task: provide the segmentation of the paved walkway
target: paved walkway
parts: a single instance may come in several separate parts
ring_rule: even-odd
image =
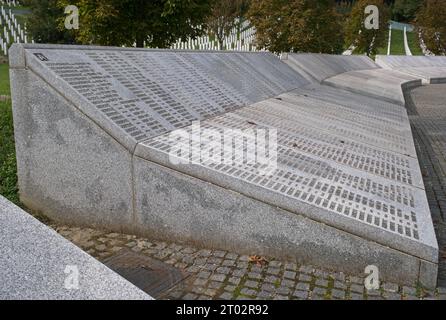
[[[369,291],[365,290],[363,278],[351,276],[338,272],[331,272],[310,266],[304,266],[289,262],[270,259],[253,261],[252,257],[240,255],[228,251],[199,249],[193,247],[170,243],[148,240],[129,235],[102,232],[98,230],[53,226],[59,233],[79,246],[93,256],[102,261],[122,250],[129,249],[186,271],[189,275],[186,279],[159,297],[163,299],[244,299],[277,299],[281,300],[298,299],[310,299],[314,300],[329,299],[375,300],[394,299],[412,300],[421,298],[446,300],[446,288],[441,288],[431,292],[415,287],[400,286],[394,283],[383,283],[379,291]]]
[[[61,234],[98,259],[103,260],[124,249],[130,249],[186,271],[189,275],[186,279],[162,295],[161,299],[325,299],[442,299],[446,300],[446,141],[446,84],[416,88],[407,95],[407,106],[413,128],[414,137],[433,218],[437,233],[440,249],[439,289],[429,292],[421,288],[401,286],[393,283],[382,283],[380,291],[365,291],[362,278],[337,272],[331,272],[309,266],[303,266],[290,262],[270,259],[254,261],[252,257],[239,255],[233,252],[199,249],[193,247],[138,238],[134,236],[114,233],[108,233],[90,229],[71,228],[62,226],[52,226]]]
[[[410,94],[406,95],[407,107],[422,172],[429,204],[435,227],[440,250],[440,260],[438,286],[446,286],[446,84],[433,85],[425,86],[413,89]]]

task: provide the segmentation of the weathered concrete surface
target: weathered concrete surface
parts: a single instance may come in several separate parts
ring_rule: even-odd
[[[87,117],[40,78],[31,72],[20,69],[11,69],[12,96],[16,151],[17,153],[18,179],[21,201],[32,210],[43,212],[54,220],[95,226],[99,228],[111,228],[124,231],[133,222],[131,153],[97,126],[93,120]]]
[[[319,83],[328,78],[347,72],[352,71],[374,69],[380,68],[371,59],[365,56],[354,55],[348,56],[340,55],[318,54],[302,54],[290,53],[284,61],[292,68],[300,73],[304,72],[309,78]]]
[[[421,279],[429,287],[435,280],[438,250],[406,112],[399,104],[385,102],[399,87],[420,81],[393,71],[378,69],[347,72],[324,81],[351,74],[363,74],[363,79],[357,76],[355,88],[347,80],[344,91],[310,82],[270,54],[183,52],[60,47],[16,46],[11,51],[13,66],[11,73],[21,196],[25,203],[55,218],[77,225],[93,224],[114,230],[131,232],[154,237],[176,237],[180,240],[245,251],[275,252],[316,264],[332,264],[350,271],[363,271],[366,263],[378,264],[389,279],[393,276],[409,284]],[[278,129],[277,170],[264,177],[256,166],[206,162],[184,165],[175,165],[169,156],[174,142],[170,135],[192,130],[195,119],[207,129]],[[354,92],[367,78],[372,86],[365,97]],[[393,83],[387,95],[379,90],[386,81]],[[245,151],[242,145],[237,145],[238,151]]]
[[[0,300],[26,300],[30,299],[37,300],[105,299],[109,300],[122,299],[152,299],[148,295],[68,241],[51,229],[38,221],[0,195]],[[79,271],[78,284],[78,289],[71,287],[77,283],[70,281],[69,275],[73,275],[73,266]]]
[[[378,55],[376,58],[376,63],[383,68],[395,70],[418,78],[422,78],[424,83],[441,83],[446,82],[446,57],[438,56],[384,56]]]
[[[372,97],[404,106],[405,103],[403,91],[415,87],[423,85],[421,79],[396,71],[384,69],[374,69],[372,70],[351,71],[323,80],[323,84],[346,90],[363,95]]]

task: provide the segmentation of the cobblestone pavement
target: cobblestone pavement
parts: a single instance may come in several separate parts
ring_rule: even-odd
[[[439,245],[440,253],[438,286],[446,286],[446,84],[433,85],[425,86],[413,89],[406,97],[406,103],[419,160],[427,195]]]
[[[160,299],[221,299],[225,300],[234,299],[272,299],[289,300],[310,299],[314,300],[329,299],[375,300],[394,299],[410,300],[417,299],[437,299],[446,300],[446,288],[440,288],[430,292],[418,287],[409,287],[391,283],[383,283],[379,291],[369,291],[365,290],[363,278],[355,276],[350,276],[337,272],[331,272],[310,266],[303,266],[290,262],[268,259],[262,264],[250,261],[250,257],[226,251],[199,249],[193,247],[176,244],[138,238],[134,236],[115,233],[108,233],[91,229],[72,228],[64,226],[53,226],[60,234],[76,244],[90,254],[102,261],[122,250],[129,249],[186,271],[189,275],[186,279],[165,293]]]

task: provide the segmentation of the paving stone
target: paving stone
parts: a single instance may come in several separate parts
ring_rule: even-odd
[[[398,284],[386,282],[386,283],[383,284],[382,287],[384,291],[393,292],[393,293],[398,292],[399,288]]]
[[[276,276],[271,275],[267,275],[264,280],[265,282],[274,283],[279,282],[280,284],[280,278]]]
[[[259,286],[259,282],[250,280],[247,280],[243,285],[247,287],[254,288],[258,288]]]
[[[360,293],[362,294],[363,293],[365,288],[364,287],[364,286],[356,284],[351,284],[350,286],[350,290],[351,292]]]
[[[323,287],[328,287],[329,283],[328,280],[322,279],[317,279],[315,283],[316,286]]]
[[[208,284],[208,288],[214,289],[218,289],[222,287],[224,284],[222,282],[212,281]]]
[[[230,260],[234,260],[238,259],[239,255],[238,255],[234,253],[227,253],[225,257],[225,258]]]
[[[193,266],[189,266],[186,270],[188,271],[186,272],[192,273],[196,273],[200,271],[202,269],[197,266],[191,265]]]
[[[216,289],[211,288],[207,288],[206,290],[205,288],[204,294],[210,297],[212,297],[216,295],[217,291]]]
[[[233,284],[237,285],[241,282],[241,278],[237,277],[230,277],[228,280],[228,282]]]
[[[311,274],[314,272],[314,268],[310,266],[301,266],[299,269],[299,271],[300,273]]]
[[[366,290],[366,292],[365,290],[366,294],[368,297],[373,296],[381,296],[381,292],[378,290]]]
[[[331,293],[331,297],[338,299],[345,299],[346,295],[346,292],[342,290],[336,289],[332,289]]]
[[[206,278],[198,278],[194,281],[194,285],[197,286],[205,286],[208,281]]]
[[[274,300],[280,300],[282,301],[289,300],[288,296],[282,295],[276,295],[274,298]]]
[[[204,257],[210,257],[212,252],[211,250],[207,250],[203,249],[199,251],[199,256]]]
[[[319,295],[325,296],[325,295],[327,292],[327,288],[317,287],[315,287],[312,291],[313,296],[314,294]]]
[[[211,276],[211,272],[207,271],[200,271],[197,275],[197,277],[202,278],[209,278]]]
[[[338,289],[345,290],[347,289],[347,286],[345,282],[337,281],[338,280],[334,281],[333,286],[333,287]]]
[[[258,292],[252,289],[246,288],[242,288],[240,292],[241,294],[249,296],[256,296],[257,293]]]
[[[195,294],[191,293],[187,293],[187,294],[183,296],[183,300],[195,300],[199,297]]]
[[[232,275],[238,277],[243,277],[246,273],[247,275],[247,270],[237,269],[236,269],[232,271]]]
[[[384,292],[383,295],[384,298],[388,300],[401,300],[401,295],[397,293],[391,292]]]
[[[216,269],[217,272],[223,274],[227,275],[231,273],[231,269],[226,267],[220,267]]]
[[[345,282],[346,280],[346,276],[345,274],[341,272],[336,272],[338,273],[334,273],[330,274],[330,277],[338,282]]]
[[[209,278],[214,281],[223,282],[225,281],[227,276],[223,274],[214,274]]]
[[[224,289],[224,290],[229,292],[233,292],[235,291],[237,287],[236,285],[231,285],[229,284],[225,286]]]
[[[295,279],[296,275],[296,272],[292,271],[286,271],[283,273],[283,277],[286,278],[291,279]]]
[[[222,293],[219,297],[220,299],[227,300],[232,300],[233,296],[233,294],[228,292],[226,292]]]
[[[421,299],[416,296],[412,295],[407,295],[403,297],[403,300],[419,300]]]
[[[259,280],[263,278],[262,274],[255,272],[249,272],[248,274],[248,278],[253,279],[257,279]]]
[[[364,285],[364,279],[356,276],[350,276],[349,279],[351,283],[357,284]]]
[[[260,291],[257,295],[258,298],[261,299],[270,299],[272,298],[274,294],[272,292],[268,291]]]
[[[296,290],[305,291],[311,290],[310,289],[310,285],[309,283],[301,282],[302,283],[297,283],[296,288]]]
[[[291,262],[286,262],[284,266],[285,270],[293,271],[297,271],[298,267],[299,266],[295,263]]]
[[[300,274],[299,277],[299,281],[306,282],[311,282],[312,280],[312,276],[305,274]]]
[[[417,294],[417,289],[414,287],[403,286],[402,288],[402,292],[404,295],[408,295],[409,297],[409,295],[416,296]]]
[[[284,264],[280,261],[272,260],[274,261],[271,261],[268,263],[269,267],[274,267],[279,268]]]
[[[221,264],[222,266],[231,267],[236,265],[236,264],[235,260],[224,260]]]
[[[276,288],[273,284],[267,283],[263,283],[261,287],[261,290],[265,291],[272,292],[276,290]]]
[[[217,251],[213,251],[212,254],[213,256],[217,257],[222,258],[226,255],[226,251],[216,250]]]
[[[309,292],[307,291],[296,290],[295,292],[294,290],[293,296],[294,296],[300,299],[307,299],[309,294]]]
[[[321,270],[315,270],[313,274],[314,274],[314,276],[318,278],[329,279],[330,275],[329,273]]]
[[[282,295],[287,295],[291,294],[292,290],[292,289],[288,287],[284,287],[282,286],[276,289],[276,293]]]
[[[211,264],[220,265],[222,263],[223,259],[215,257],[209,257],[207,260],[207,262]]]
[[[292,280],[287,279],[283,279],[281,282],[281,286],[283,286],[293,288],[296,284],[296,282]]]
[[[350,299],[353,300],[364,300],[364,298],[362,294],[356,293],[350,293]]]

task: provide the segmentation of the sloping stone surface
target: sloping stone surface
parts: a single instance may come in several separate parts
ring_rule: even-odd
[[[29,300],[36,300],[109,299],[113,300],[118,299],[143,300],[152,299],[148,295],[67,240],[1,196],[0,197],[0,300]],[[78,281],[71,281],[69,277],[74,275],[73,266],[78,270]],[[78,289],[74,286],[78,283]]]
[[[354,55],[350,56],[321,54],[300,54],[290,53],[285,61],[289,65],[300,72],[304,72],[319,83],[326,79],[346,72],[353,71],[373,69],[380,68],[371,59],[365,56]]]

